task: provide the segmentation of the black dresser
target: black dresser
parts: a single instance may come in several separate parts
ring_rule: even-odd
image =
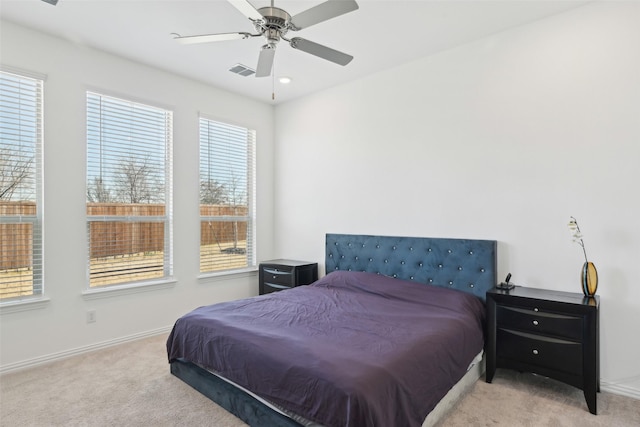
[[[487,323],[487,351],[486,382],[491,383],[497,368],[506,368],[535,373],[552,378],[582,389],[590,412],[597,414],[597,393],[600,389],[599,378],[599,297],[587,298],[581,294],[523,287],[519,286],[507,291],[494,288],[486,293]]]
[[[259,263],[259,294],[261,295],[276,291],[287,289],[297,286],[310,284],[314,282],[318,279],[318,264],[309,262],[284,259],[276,259]]]

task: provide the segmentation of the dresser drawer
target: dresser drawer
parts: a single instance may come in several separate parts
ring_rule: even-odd
[[[289,289],[293,287],[290,285],[285,285],[266,282],[263,282],[262,287],[262,294],[266,294],[268,293]]]
[[[496,354],[498,358],[504,358],[516,360],[529,364],[571,374],[582,375],[583,371],[583,350],[581,342],[574,342],[507,329],[499,328],[497,332],[497,341]]]
[[[295,278],[293,274],[293,269],[286,266],[264,266],[263,269],[263,278],[264,282],[274,285],[285,285],[289,287],[293,286],[295,282]]]
[[[577,340],[582,340],[583,328],[583,319],[582,317],[559,314],[531,308],[510,307],[498,305],[496,308],[496,320],[498,328],[516,329],[533,333],[542,333]]]

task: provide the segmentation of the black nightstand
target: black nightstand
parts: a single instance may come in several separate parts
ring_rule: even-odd
[[[535,373],[552,378],[582,389],[590,412],[597,414],[597,397],[596,392],[600,391],[599,376],[599,297],[587,298],[581,294],[522,287],[518,287],[508,291],[495,288],[486,293],[487,322],[486,367],[486,382],[491,382],[497,368],[506,368]]]
[[[259,266],[259,293],[260,295],[291,288],[302,285],[307,285],[315,282],[318,278],[318,264],[309,262],[284,259],[278,259],[261,262]]]

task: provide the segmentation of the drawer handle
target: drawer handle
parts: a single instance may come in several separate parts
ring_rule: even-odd
[[[534,308],[534,312],[538,312],[540,310],[537,308],[538,307]]]
[[[533,325],[538,326],[539,324],[540,323],[536,320],[534,320],[532,321]]]
[[[266,288],[267,287],[279,289],[288,289],[291,287],[289,286],[283,285],[271,283],[265,282],[264,284]]]
[[[277,268],[264,268],[264,272],[266,273],[278,275],[288,275],[292,273],[290,271],[286,271],[280,270]]]
[[[532,353],[535,355],[538,355],[539,353],[540,352],[536,349],[533,349]]]

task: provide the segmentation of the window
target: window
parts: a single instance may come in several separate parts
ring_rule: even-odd
[[[172,179],[172,113],[163,109],[89,92],[87,97],[87,218],[89,255],[88,266],[90,288],[153,281],[172,277],[171,241],[172,235],[171,183]]]
[[[43,80],[2,71],[0,75],[0,300],[4,301],[21,299],[43,295],[42,273],[42,222],[41,199],[42,105]]]
[[[218,122],[205,118],[200,118],[200,204],[201,226],[200,249],[200,271],[204,273],[236,270],[255,266],[254,251],[255,227],[254,223],[255,169],[254,157],[255,131],[240,127]]]

